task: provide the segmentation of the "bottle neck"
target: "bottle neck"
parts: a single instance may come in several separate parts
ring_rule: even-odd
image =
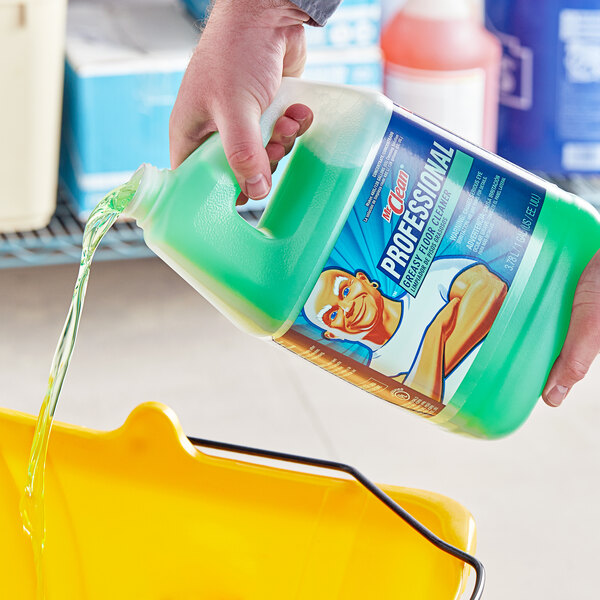
[[[132,218],[142,227],[144,222],[154,207],[163,185],[168,171],[165,169],[159,169],[152,165],[145,163],[138,169],[134,175],[140,177],[139,184],[133,197],[128,205],[123,212],[124,216]]]

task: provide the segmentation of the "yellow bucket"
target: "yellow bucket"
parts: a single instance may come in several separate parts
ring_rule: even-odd
[[[258,464],[253,458],[202,452],[187,439],[174,413],[159,403],[139,405],[119,430],[102,432],[56,423],[50,440],[46,478],[46,546],[44,552],[47,600],[175,600],[193,598],[212,600],[312,600],[392,598],[427,600],[457,599],[463,591],[468,568],[462,561],[437,549],[355,480],[301,471],[287,465]],[[33,416],[0,409],[0,598],[35,599],[35,569],[31,544],[22,529],[19,508],[35,421]],[[475,543],[475,523],[467,510],[451,499],[430,492],[383,486],[388,495],[434,533],[453,546],[472,554]]]

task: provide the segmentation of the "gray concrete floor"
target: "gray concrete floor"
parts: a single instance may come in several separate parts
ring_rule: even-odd
[[[600,554],[599,478],[600,454],[600,364],[597,360],[587,379],[577,386],[561,409],[551,409],[540,403],[525,426],[508,438],[492,442],[473,440],[450,434],[354,388],[275,347],[241,334],[160,261],[151,259],[94,265],[79,337],[57,414],[59,420],[99,429],[117,428],[137,404],[154,399],[172,406],[189,435],[344,461],[358,468],[375,481],[436,491],[462,502],[474,515],[478,529],[478,555],[489,571],[486,599],[527,598],[562,599],[595,596],[597,559]],[[38,414],[56,341],[63,324],[76,273],[75,265],[0,271],[0,406]]]

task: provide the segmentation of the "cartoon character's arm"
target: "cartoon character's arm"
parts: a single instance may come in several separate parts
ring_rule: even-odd
[[[450,301],[437,315],[425,333],[421,347],[414,365],[409,373],[395,379],[428,397],[439,402],[442,401],[443,393],[445,346],[455,327],[460,300],[456,298]]]
[[[500,278],[493,274],[483,264],[478,264],[462,272],[454,281],[449,293],[449,299],[459,301],[455,326],[445,345],[445,371],[446,377],[470,351],[477,344],[487,335],[507,293],[507,286]]]

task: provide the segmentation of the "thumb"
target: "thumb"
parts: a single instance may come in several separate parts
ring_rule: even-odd
[[[260,126],[261,111],[259,105],[251,106],[231,102],[215,113],[215,123],[220,134],[226,157],[243,193],[251,199],[263,199],[268,193],[271,187],[271,172],[269,160],[263,144]]]
[[[543,393],[544,401],[551,406],[559,406],[573,385],[583,378],[600,350],[600,268],[600,253],[598,253],[585,271],[576,290],[570,324],[564,345],[551,371]]]

